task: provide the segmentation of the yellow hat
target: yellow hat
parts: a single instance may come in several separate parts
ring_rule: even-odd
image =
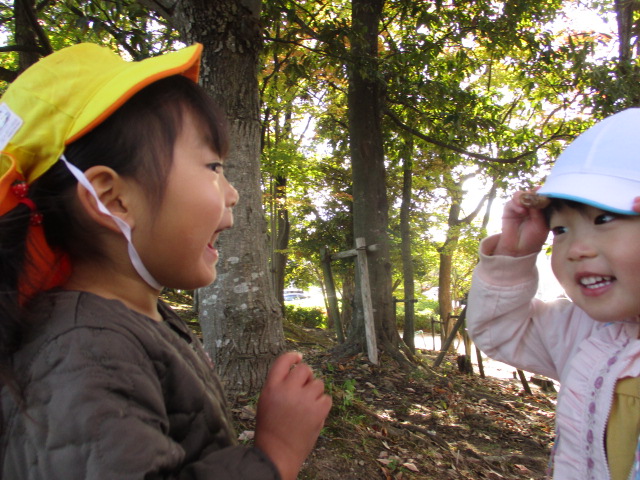
[[[14,81],[0,100],[0,151],[3,155],[0,161],[0,216],[15,206],[9,189],[16,180],[23,180],[30,184],[58,161],[66,146],[86,134],[106,119],[133,95],[149,84],[166,77],[179,74],[198,81],[202,45],[196,44],[178,51],[136,62],[126,61],[109,49],[95,44],[85,43],[65,48],[44,58],[29,68]]]

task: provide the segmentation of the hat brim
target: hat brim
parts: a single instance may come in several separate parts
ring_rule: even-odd
[[[633,200],[640,195],[637,181],[619,177],[583,173],[553,174],[547,179],[545,183],[536,193],[543,196],[574,201],[595,207],[609,212],[627,215],[640,215],[632,210]]]

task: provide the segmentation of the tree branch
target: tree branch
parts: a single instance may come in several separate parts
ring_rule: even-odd
[[[551,139],[548,140],[534,150],[527,151],[514,157],[506,158],[498,158],[478,153],[467,151],[454,145],[443,142],[433,137],[426,135],[419,131],[403,123],[391,110],[387,109],[385,114],[397,125],[404,130],[429,143],[476,159],[488,162],[495,162],[504,164],[509,163],[514,163],[534,153],[541,146],[549,142]]]
[[[53,53],[53,49],[47,35],[42,27],[39,22],[35,12],[27,2],[22,2],[26,15],[30,23],[33,30],[37,37],[41,47],[40,52],[44,55],[48,55]]]
[[[464,218],[459,220],[457,223],[466,225],[471,223],[473,219],[477,218],[476,217],[480,212],[485,203],[489,198],[489,195],[483,195],[476,207],[474,211]]]
[[[149,10],[157,13],[158,15],[166,20],[168,24],[173,25],[175,9],[178,2],[178,0],[137,0],[137,3],[141,5]]]
[[[0,79],[1,81],[5,81],[10,83],[17,78],[18,74],[18,72],[2,67],[0,67]]]
[[[5,46],[0,46],[0,53],[16,52],[37,53],[41,53],[41,51],[38,47],[19,45],[7,45]]]

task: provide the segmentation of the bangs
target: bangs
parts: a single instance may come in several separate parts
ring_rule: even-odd
[[[228,124],[225,116],[215,102],[200,88],[192,91],[193,97],[188,98],[185,106],[192,115],[199,126],[205,140],[209,146],[221,159],[227,156],[229,147]]]

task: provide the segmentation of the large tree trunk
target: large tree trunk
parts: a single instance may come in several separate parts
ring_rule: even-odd
[[[15,30],[15,42],[20,48],[20,52],[18,58],[18,72],[22,72],[40,59],[41,55],[51,53],[51,49],[45,35],[44,42],[47,48],[39,48],[38,39],[42,39],[41,28],[37,21],[35,10],[35,0],[14,0]]]
[[[231,146],[227,162],[229,166],[227,175],[240,194],[240,201],[234,210],[235,224],[233,229],[222,234],[219,241],[220,259],[217,269],[218,277],[214,284],[200,290],[199,310],[205,345],[226,385],[228,393],[257,392],[261,387],[272,359],[284,349],[281,309],[274,296],[268,265],[268,249],[265,220],[262,208],[260,181],[260,130],[257,73],[261,36],[259,26],[260,0],[185,0],[176,4],[169,17],[187,43],[201,42],[204,46],[201,74],[201,82],[228,115],[230,128]]]
[[[397,353],[399,338],[393,318],[388,229],[388,208],[381,122],[383,96],[382,85],[377,74],[378,64],[378,31],[384,0],[352,0],[352,19],[351,58],[348,66],[349,80],[348,98],[350,143],[352,166],[354,209],[354,238],[365,238],[367,245],[378,244],[378,250],[369,255],[368,261],[375,326],[379,348]],[[361,295],[361,279],[357,275],[356,284],[354,322],[348,334],[347,346],[363,350],[366,346]]]

